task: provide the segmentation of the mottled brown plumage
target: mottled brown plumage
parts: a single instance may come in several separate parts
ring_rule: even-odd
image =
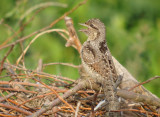
[[[85,24],[80,24],[87,27],[87,29],[85,29],[79,30],[85,33],[88,37],[87,41],[85,41],[83,45],[81,50],[81,54],[82,64],[86,72],[89,76],[93,78],[99,83],[102,85],[106,99],[109,102],[107,111],[118,110],[119,108],[119,104],[117,96],[115,90],[114,86],[118,78],[116,70],[113,62],[112,57],[106,42],[105,38],[105,27],[103,23],[98,19],[90,19],[92,20],[88,20]],[[120,115],[117,113],[113,113],[109,112],[108,115],[108,116],[112,117],[111,116],[115,117]]]

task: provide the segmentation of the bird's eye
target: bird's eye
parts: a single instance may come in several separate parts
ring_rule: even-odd
[[[94,27],[94,25],[92,24],[89,25],[92,27]]]
[[[99,30],[92,24],[90,24],[91,27],[97,30]]]

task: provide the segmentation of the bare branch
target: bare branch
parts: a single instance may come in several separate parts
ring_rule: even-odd
[[[13,49],[14,45],[11,46],[11,47],[4,57],[1,62],[0,70],[0,74],[1,74],[3,67],[4,62],[9,54],[10,54]]]
[[[79,68],[81,66],[77,65],[79,66],[75,65],[74,65],[70,63],[63,63],[59,62],[57,63],[53,63],[43,64],[43,68],[44,67],[51,65],[57,65],[58,64],[68,66],[75,68]]]

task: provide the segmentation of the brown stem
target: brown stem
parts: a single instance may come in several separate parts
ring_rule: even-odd
[[[33,114],[27,117],[37,117],[41,115],[43,113],[51,109],[55,106],[61,103],[61,100],[58,98],[56,99],[51,103],[52,104],[47,107],[44,107],[38,111]],[[73,88],[67,91],[61,98],[65,99],[77,92],[79,90],[85,87],[86,84],[85,81],[83,81],[78,84]]]

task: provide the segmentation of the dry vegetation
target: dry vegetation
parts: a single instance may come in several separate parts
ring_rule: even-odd
[[[7,44],[9,40],[11,40],[16,36],[21,33],[27,23],[31,22],[35,18],[37,13],[44,9],[43,8],[35,12],[34,16],[16,32],[14,32],[14,35],[8,38],[4,43],[0,45],[0,50],[10,48],[1,61],[0,72],[1,76],[0,77],[7,80],[0,81],[0,116],[9,117],[20,116],[18,117],[27,116],[34,117],[42,115],[43,116],[52,116],[59,117],[73,116],[77,117],[84,116],[103,116],[105,112],[105,108],[102,106],[97,107],[96,105],[104,99],[103,91],[96,92],[99,90],[99,86],[95,83],[90,78],[86,79],[80,79],[76,81],[69,78],[56,75],[50,74],[43,72],[44,67],[51,65],[58,65],[56,64],[64,65],[78,69],[81,76],[83,76],[83,69],[81,65],[77,66],[72,64],[66,63],[52,63],[44,64],[41,58],[40,61],[39,59],[37,68],[34,70],[26,69],[24,59],[27,51],[37,38],[47,33],[56,32],[63,37],[66,41],[66,47],[73,46],[79,53],[81,48],[81,44],[74,28],[72,19],[66,16],[70,14],[75,10],[87,1],[83,1],[72,9],[60,17],[55,20],[49,25],[26,36],[18,39],[12,43]],[[160,116],[159,111],[160,103],[160,99],[145,89],[142,85],[160,77],[154,77],[147,81],[142,83],[138,83],[134,77],[120,64],[113,58],[116,67],[119,74],[123,74],[123,80],[117,92],[118,96],[121,97],[122,103],[121,110],[116,110],[115,112],[121,111],[123,114],[123,116],[146,117]],[[20,44],[22,52],[15,64],[11,64],[7,58],[17,44]],[[66,24],[67,30],[61,28],[57,29],[51,28],[61,20],[65,20]],[[22,43],[32,36],[35,36],[25,48],[23,47]],[[11,30],[13,28],[6,24],[3,24],[3,18],[0,23],[7,26]],[[98,108],[95,111],[95,107]]]

